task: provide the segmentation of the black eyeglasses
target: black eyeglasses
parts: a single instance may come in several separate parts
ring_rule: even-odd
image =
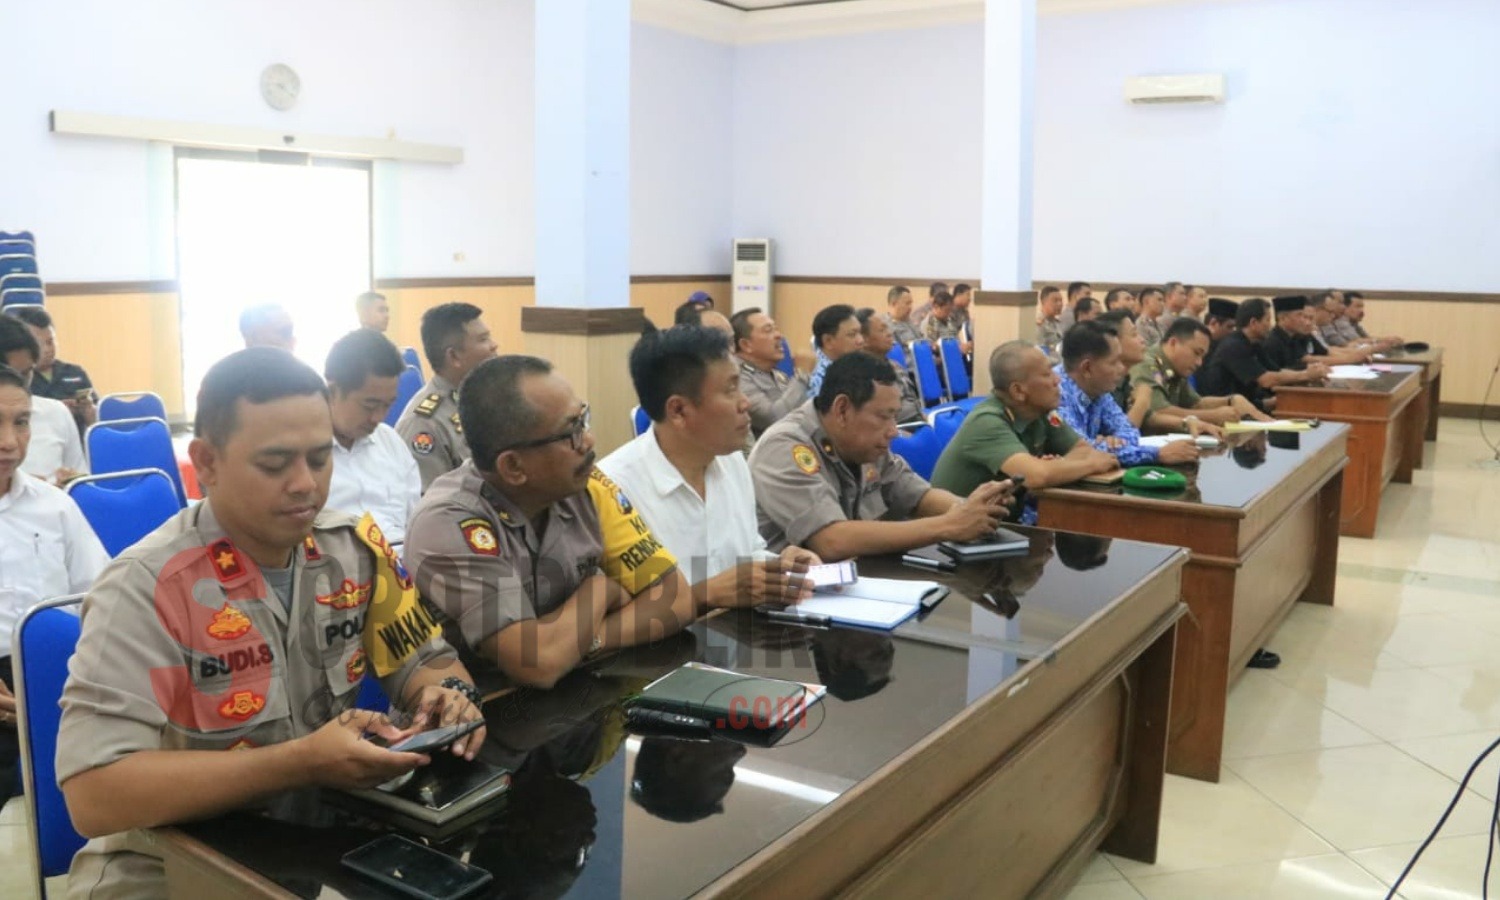
[[[530,440],[514,444],[502,449],[501,452],[534,448],[569,439],[573,452],[582,452],[584,448],[584,436],[591,428],[591,415],[589,405],[584,403],[578,415],[572,420],[573,424],[568,430],[551,436]]]

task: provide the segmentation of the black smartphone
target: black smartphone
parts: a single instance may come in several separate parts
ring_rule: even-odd
[[[1026,480],[1025,475],[1016,475],[1005,476],[999,480],[1010,480],[1013,484],[1015,490],[1018,491],[1023,488]]]
[[[938,550],[935,544],[921,547],[914,548],[904,553],[901,560],[903,564],[918,568],[947,572],[956,571],[957,563],[950,557]]]
[[[493,879],[491,873],[398,835],[387,834],[345,854],[341,859],[342,865],[405,895],[426,900],[456,900],[470,895]]]
[[[462,737],[486,725],[482,718],[455,725],[430,729],[416,734],[388,747],[392,751],[420,753],[426,753],[446,747]]]

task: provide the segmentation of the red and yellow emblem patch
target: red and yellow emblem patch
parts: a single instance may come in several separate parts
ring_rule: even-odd
[[[371,584],[367,582],[363,584],[357,584],[349,579],[345,579],[336,590],[324,595],[316,595],[315,599],[318,604],[329,606],[340,610],[356,608],[368,602],[371,596]]]
[[[362,679],[367,669],[367,659],[363,649],[359,649],[351,656],[346,665],[346,675],[349,683],[356,683]]]
[[[812,475],[820,472],[821,464],[813,448],[805,444],[795,444],[791,450],[792,460],[804,474]]]
[[[1059,414],[1055,411],[1048,414],[1048,423],[1054,427],[1061,427],[1063,423]]]
[[[421,456],[425,456],[430,455],[435,447],[435,440],[432,434],[425,432],[419,432],[410,440],[410,445],[413,452]]]
[[[466,543],[472,551],[480,555],[499,556],[498,540],[494,531],[489,522],[482,518],[470,518],[460,522],[459,527]]]
[[[243,636],[251,630],[252,626],[250,618],[243,612],[225,603],[221,609],[214,614],[206,628],[208,635],[219,640],[232,640]]]
[[[231,697],[219,705],[218,712],[222,717],[239,721],[243,721],[252,717],[265,708],[265,697],[252,691],[235,691]]]

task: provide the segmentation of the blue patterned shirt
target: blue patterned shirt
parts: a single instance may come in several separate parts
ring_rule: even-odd
[[[1110,393],[1091,400],[1059,364],[1053,369],[1060,377],[1060,402],[1057,412],[1064,422],[1097,449],[1113,454],[1123,467],[1154,463],[1158,458],[1158,449],[1140,446],[1141,433],[1131,422]],[[1107,436],[1115,437],[1125,442],[1124,447],[1110,448],[1102,439]]]
[[[816,397],[820,391],[822,382],[828,367],[832,362],[819,347],[816,351],[816,364],[808,380],[808,397]]]

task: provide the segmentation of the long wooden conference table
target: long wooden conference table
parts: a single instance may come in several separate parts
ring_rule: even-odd
[[[1329,422],[1306,432],[1231,435],[1230,446],[1204,456],[1195,468],[1183,469],[1189,480],[1185,491],[1149,492],[1114,486],[1075,485],[1039,491],[1039,524],[1049,528],[1187,547],[1192,553],[1182,577],[1182,597],[1191,613],[1179,623],[1167,769],[1172,773],[1215,782],[1220,776],[1228,692],[1257,648],[1267,645],[1294,602],[1333,604],[1338,550],[1340,500],[1350,427]]]
[[[918,896],[1053,897],[1067,892],[1097,848],[1149,862],[1156,854],[1179,597],[1186,552],[1176,548],[1037,530],[1026,555],[964,566],[942,577],[884,560],[861,560],[861,574],[945,580],[954,590],[937,608],[888,632],[778,624],[746,609],[714,617],[662,645],[621,653],[593,670],[576,672],[550,691],[517,690],[488,700],[485,757],[513,771],[511,789],[482,820],[430,845],[493,872],[490,896],[627,897],[729,897]],[[395,827],[316,794],[282,797],[269,812],[240,814],[146,833],[164,858],[172,897],[394,897],[340,866],[340,856]],[[826,684],[830,694],[776,746],[627,734],[620,703],[650,680],[692,658],[756,675]]]
[[[1422,371],[1418,367],[1396,364],[1383,367],[1390,370],[1377,373],[1375,378],[1356,380],[1331,379],[1321,382],[1277,388],[1277,417],[1309,417],[1344,423],[1350,427],[1348,442],[1349,465],[1345,474],[1340,521],[1340,534],[1365,538],[1374,537],[1383,490],[1389,482],[1411,483],[1413,470],[1421,466],[1428,412],[1423,401]]]
[[[1441,398],[1441,383],[1444,364],[1444,352],[1442,347],[1431,347],[1425,351],[1411,352],[1400,350],[1387,354],[1387,362],[1403,365],[1415,365],[1421,369],[1422,397],[1426,412],[1425,440],[1430,441],[1437,441]]]

